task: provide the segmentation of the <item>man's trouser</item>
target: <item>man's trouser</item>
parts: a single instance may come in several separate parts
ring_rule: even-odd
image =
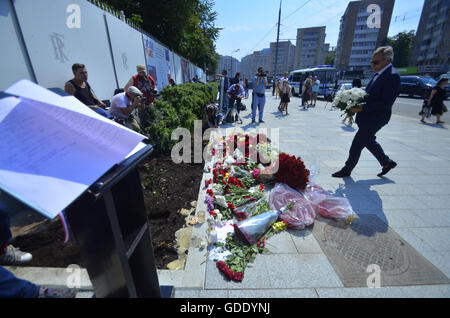
[[[40,287],[28,281],[20,279],[14,276],[11,272],[0,266],[0,298],[37,298],[39,294]]]
[[[0,298],[34,298],[38,296],[39,292],[39,286],[27,281],[16,278],[11,272],[0,266]],[[10,224],[9,215],[5,205],[0,201],[0,246],[9,243],[11,239]]]
[[[5,204],[1,202],[0,203],[0,247],[6,244],[10,243],[12,237],[10,229],[10,218]]]
[[[229,101],[228,107],[228,111],[225,113],[224,120],[227,120],[228,116],[233,116],[231,117],[234,121],[235,120],[235,116],[237,121],[238,120],[242,122],[242,120],[240,117],[240,112],[239,108],[238,108],[241,101],[241,99],[239,98],[230,98]]]
[[[384,126],[370,127],[360,127],[354,138],[349,152],[349,156],[345,164],[345,168],[349,173],[354,169],[358,162],[363,149],[366,148],[370,151],[382,166],[388,165],[391,161],[389,157],[385,154],[380,144],[376,142],[376,138],[375,134]]]
[[[252,121],[255,121],[256,117],[256,111],[258,108],[259,112],[259,121],[262,121],[263,119],[264,108],[266,100],[266,98],[265,94],[261,97],[259,97],[257,93],[254,93],[253,99],[252,112]]]

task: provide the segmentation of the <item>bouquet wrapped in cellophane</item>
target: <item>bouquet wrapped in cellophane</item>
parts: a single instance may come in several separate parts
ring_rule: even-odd
[[[345,89],[345,86],[342,87],[337,93],[332,103],[333,107],[340,109],[343,113],[342,116],[345,115],[350,118],[349,119],[351,125],[354,122],[353,117],[355,113],[352,110],[352,108],[364,105],[367,94],[365,90],[358,88]]]

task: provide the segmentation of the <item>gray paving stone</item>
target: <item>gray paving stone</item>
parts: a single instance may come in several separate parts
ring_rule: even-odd
[[[405,294],[400,287],[385,287],[377,288],[359,287],[357,288],[316,288],[317,292],[320,298],[404,298]]]
[[[229,290],[229,297],[232,298],[318,298],[317,294],[314,289],[283,289],[255,289],[233,290]]]
[[[200,290],[202,289],[198,288],[174,288],[173,294],[173,298],[199,298]]]
[[[420,239],[426,243],[433,248],[433,251],[440,252],[450,252],[450,227],[435,227],[433,228],[410,228],[409,230],[413,233]]]
[[[268,279],[269,275],[265,259],[269,255],[258,255],[253,263],[249,264],[245,271],[243,280],[241,283],[227,280],[216,266],[216,263],[212,261],[208,261],[206,266],[205,289],[238,289],[261,288],[271,288],[270,280]]]
[[[426,258],[433,264],[443,272],[446,276],[450,278],[450,252],[446,251],[444,252],[424,252],[423,255]]]
[[[341,282],[324,254],[307,254],[291,255],[279,254],[277,255],[269,255],[265,258],[272,289],[273,288],[297,288],[320,287],[336,287],[343,286]]]
[[[300,254],[323,253],[319,245],[313,235],[310,229],[305,229],[303,230],[288,230],[294,243],[298,253]]]
[[[403,287],[399,287],[402,292],[404,293],[407,298],[450,298],[450,285],[435,285],[417,286]]]
[[[270,250],[271,253],[278,254],[293,254],[297,253],[297,251],[296,246],[295,246],[290,234],[288,232],[282,231],[284,232],[278,233],[268,239],[266,244],[266,248]]]
[[[420,238],[413,232],[411,228],[397,228],[395,231],[415,249],[420,253],[423,255],[423,254],[427,252],[431,252],[435,251],[431,245]]]

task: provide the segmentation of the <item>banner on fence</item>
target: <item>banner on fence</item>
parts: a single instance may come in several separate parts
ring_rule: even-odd
[[[166,86],[168,85],[168,82],[172,75],[170,53],[170,51],[166,48],[144,34],[144,46],[146,54],[148,74],[152,76],[155,80],[157,84],[158,90],[162,90]]]

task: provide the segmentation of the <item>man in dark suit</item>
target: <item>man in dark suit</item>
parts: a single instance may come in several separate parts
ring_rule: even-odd
[[[393,57],[393,49],[389,46],[377,48],[373,54],[371,62],[372,70],[375,71],[375,75],[369,83],[366,89],[367,94],[366,103],[362,106],[352,108],[353,112],[357,113],[356,120],[359,129],[355,136],[350,149],[348,158],[343,168],[331,176],[338,178],[348,177],[357,164],[363,149],[366,148],[372,153],[382,166],[382,171],[377,175],[381,177],[397,166],[397,163],[391,160],[384,152],[382,148],[376,141],[376,133],[384,126],[388,123],[391,117],[392,107],[398,94],[400,85],[400,75],[392,65]]]

